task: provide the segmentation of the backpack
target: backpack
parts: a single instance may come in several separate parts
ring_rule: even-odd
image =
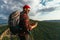
[[[10,14],[8,22],[10,26],[15,26],[19,24],[20,17],[20,13],[17,9],[17,11],[15,11]]]
[[[8,22],[11,33],[14,34],[18,33],[18,27],[20,26],[18,26],[20,18],[20,13],[17,9],[17,11],[12,12],[9,16]]]

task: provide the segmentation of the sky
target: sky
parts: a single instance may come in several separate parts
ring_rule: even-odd
[[[21,11],[22,11],[23,6],[26,4],[28,4],[31,8],[31,10],[29,14],[28,14],[30,19],[42,21],[47,20],[60,20],[60,0],[0,0],[0,22],[7,22],[8,20],[9,15],[14,11],[18,10]]]

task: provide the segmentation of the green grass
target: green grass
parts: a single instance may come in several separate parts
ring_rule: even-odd
[[[60,23],[50,22],[39,22],[39,23],[37,27],[38,28],[36,28],[33,30],[32,31],[33,35],[35,40],[60,40]]]
[[[34,29],[30,32],[32,32],[32,36],[33,36],[35,40],[60,40],[60,23],[54,22],[38,22],[38,26]],[[1,29],[0,27],[1,30],[0,31],[4,30],[4,28]],[[14,39],[15,39],[15,38],[14,37]]]
[[[3,39],[1,40],[11,40],[7,37],[3,37]]]
[[[6,25],[1,27],[0,28],[0,35],[9,27]]]

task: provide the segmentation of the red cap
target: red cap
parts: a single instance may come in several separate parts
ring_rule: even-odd
[[[22,8],[30,8],[30,6],[28,5],[26,5]]]

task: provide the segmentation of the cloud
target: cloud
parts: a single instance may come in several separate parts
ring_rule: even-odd
[[[58,10],[56,10],[46,15],[40,17],[42,18],[39,20],[60,20],[60,11]]]
[[[36,13],[36,10],[38,10],[37,7],[38,9],[37,5],[38,7],[37,3],[38,5],[40,0],[36,1],[37,0],[1,0],[0,2],[1,2],[0,6],[1,4],[1,8],[0,8],[2,13],[5,14],[9,13],[8,14],[8,15],[12,12],[16,10],[20,10],[21,11],[23,6],[26,4],[30,5],[31,7],[31,11],[32,9],[31,13]],[[13,2],[14,2],[14,3],[13,4]],[[3,13],[3,11],[4,11],[4,12]],[[6,14],[6,16],[7,16],[7,15]]]
[[[59,5],[60,1],[60,0],[56,1],[58,0],[51,0],[53,1],[48,2],[50,1],[47,1],[45,6],[44,6],[40,4],[39,7],[40,7],[38,11],[37,9],[37,14],[33,17],[32,15],[31,18],[35,20],[36,19],[41,21],[44,20],[60,20],[60,11],[59,13],[60,9],[60,3]]]
[[[29,14],[30,19],[32,19],[36,20],[34,19],[39,20],[54,20],[52,19],[56,20],[57,18],[60,19],[59,17],[60,17],[59,15],[60,11],[59,13],[60,9],[60,0],[0,0],[0,14],[1,14],[0,18],[3,19],[1,18],[5,19],[3,18],[7,19],[7,18],[10,14],[11,13],[16,10],[18,10],[22,11],[22,7],[26,4],[30,5],[31,6],[31,10]],[[56,15],[58,16],[55,16]]]
[[[0,14],[0,19],[7,19],[7,18],[4,14]]]
[[[55,10],[57,8],[55,7],[52,7],[48,8],[44,8],[36,11],[39,12],[51,12]]]

